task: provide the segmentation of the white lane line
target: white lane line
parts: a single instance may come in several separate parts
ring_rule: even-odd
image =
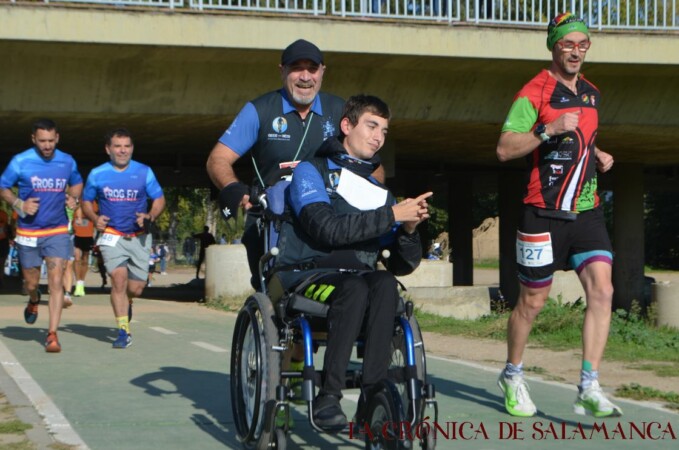
[[[210,351],[221,353],[229,352],[229,350],[207,343],[199,341],[195,341],[190,343],[192,343],[192,344]]]
[[[8,348],[0,340],[0,362],[6,372],[14,381],[42,417],[47,428],[54,437],[56,441],[69,445],[75,446],[79,450],[84,450],[89,448],[56,406],[36,382],[18,361]]]
[[[150,329],[163,334],[168,335],[176,335],[177,333],[173,331],[160,327],[150,327]]]

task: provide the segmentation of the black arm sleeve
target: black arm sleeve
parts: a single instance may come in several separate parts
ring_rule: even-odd
[[[343,214],[336,214],[330,204],[319,202],[309,204],[302,209],[299,219],[303,229],[314,241],[321,245],[332,248],[345,246],[379,237],[389,232],[395,221],[391,207],[386,205],[374,210]]]
[[[397,239],[391,248],[391,254],[386,263],[386,268],[396,276],[401,276],[410,274],[418,267],[422,258],[422,247],[420,238],[417,231],[412,234],[408,234],[401,228],[399,228]]]

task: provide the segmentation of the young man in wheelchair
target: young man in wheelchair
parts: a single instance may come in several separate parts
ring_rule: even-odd
[[[398,285],[395,276],[410,273],[418,266],[422,256],[422,249],[416,226],[429,217],[427,199],[432,193],[426,193],[397,203],[391,193],[370,175],[376,170],[375,155],[384,145],[391,113],[387,105],[377,97],[357,94],[347,101],[340,124],[340,136],[325,141],[312,160],[301,163],[295,169],[286,200],[292,211],[292,220],[283,223],[278,244],[280,252],[276,260],[278,275],[286,286],[293,286],[314,272],[327,270],[328,274],[314,281],[317,291],[304,293],[329,305],[327,346],[324,358],[324,377],[319,393],[313,402],[313,421],[327,431],[339,431],[347,425],[347,418],[339,405],[354,343],[363,327],[365,339],[362,381],[362,396],[387,375],[390,355],[388,351],[399,301]],[[378,271],[376,265],[383,249],[389,249],[390,255],[384,263],[389,271]],[[359,400],[358,421],[361,415]]]

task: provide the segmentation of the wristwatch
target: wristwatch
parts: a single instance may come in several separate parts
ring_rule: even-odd
[[[548,141],[550,138],[550,136],[546,134],[546,125],[544,124],[539,123],[534,130],[534,134],[538,137],[544,142]]]

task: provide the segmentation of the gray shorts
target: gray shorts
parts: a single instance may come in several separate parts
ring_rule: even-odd
[[[101,245],[99,247],[103,257],[106,269],[109,274],[115,269],[119,267],[127,267],[129,279],[144,281],[148,278],[148,263],[152,245],[152,236],[148,234],[144,234],[136,237],[120,237],[114,247]]]
[[[50,257],[60,258],[68,261],[73,256],[73,249],[72,242],[69,234],[59,234],[54,236],[40,237],[37,240],[37,245],[33,247],[22,245],[17,243],[16,247],[18,251],[20,264],[24,268],[41,267],[43,258]]]

